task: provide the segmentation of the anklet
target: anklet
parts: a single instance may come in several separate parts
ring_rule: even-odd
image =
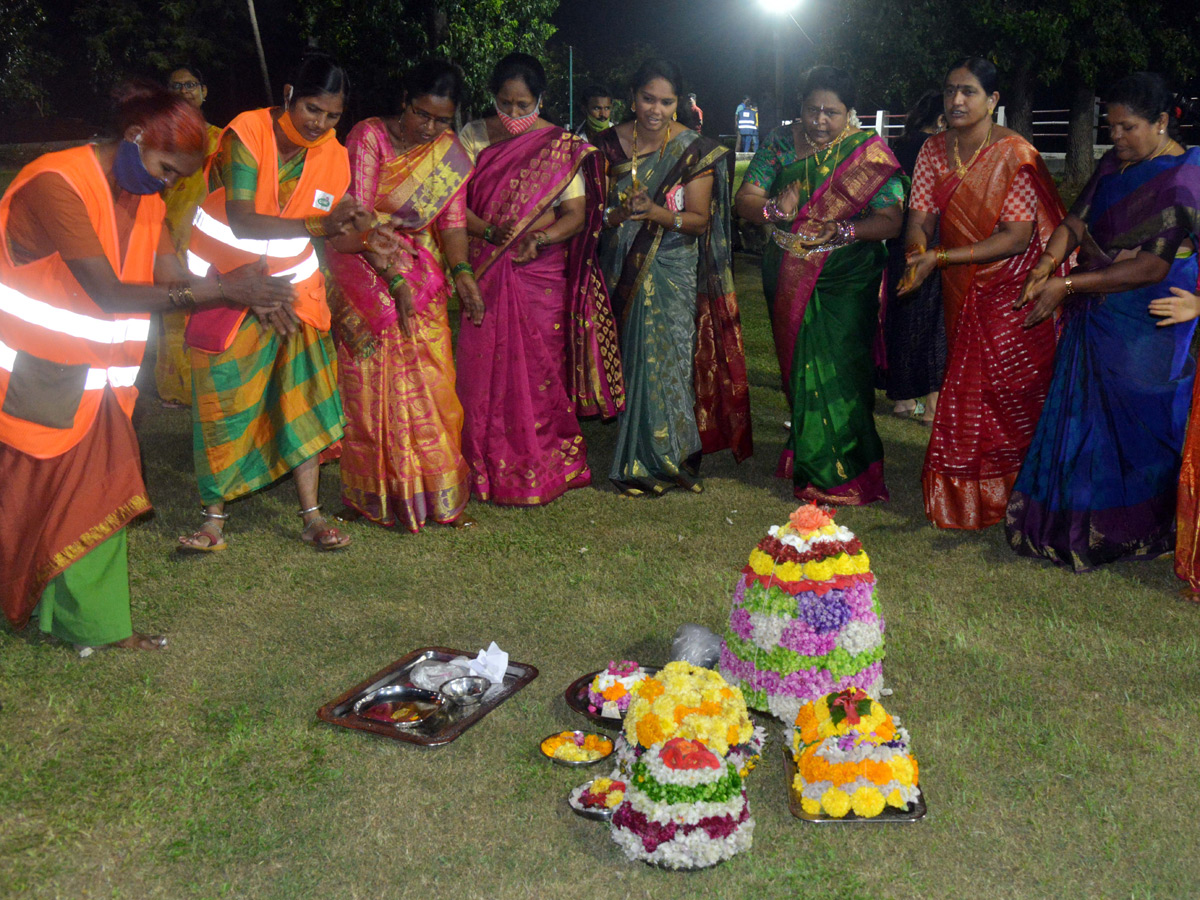
[[[319,503],[318,505],[305,509],[301,509],[297,515],[303,516],[315,512],[320,511],[322,507]]]

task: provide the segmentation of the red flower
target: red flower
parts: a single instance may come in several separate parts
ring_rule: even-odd
[[[699,741],[676,737],[666,742],[660,753],[660,757],[669,768],[677,770],[691,770],[703,768],[719,769],[721,765],[719,759]]]

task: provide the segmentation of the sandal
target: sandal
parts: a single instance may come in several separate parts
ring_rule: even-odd
[[[302,517],[314,512],[318,513],[313,519],[305,524],[300,536],[302,541],[311,544],[317,551],[336,551],[344,548],[351,543],[351,538],[335,527],[329,526],[324,516],[319,514],[321,506],[318,505],[298,512]]]
[[[199,529],[191,534],[180,537],[178,551],[185,553],[208,553],[226,550],[228,545],[223,537],[223,526],[225,521],[229,519],[229,514],[205,512],[203,525]],[[201,545],[201,541],[207,542]]]
[[[460,513],[457,517],[447,522],[439,523],[447,527],[455,529],[467,529],[475,527],[478,525],[477,521],[470,517]]]
[[[94,646],[79,644],[73,645],[81,658],[88,658],[97,651],[113,649],[124,649],[148,651],[152,651],[165,649],[167,645],[167,637],[160,635],[149,635],[133,632],[129,638],[107,644]]]

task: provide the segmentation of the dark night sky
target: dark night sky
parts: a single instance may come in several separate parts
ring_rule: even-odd
[[[594,57],[605,44],[605,36],[616,33],[629,36],[627,40],[649,44],[682,67],[686,90],[695,92],[706,119],[706,134],[732,133],[734,109],[747,92],[760,99],[773,91],[775,32],[779,30],[790,72],[812,64],[812,49],[790,18],[768,15],[756,0],[563,0],[552,20],[559,30],[553,42],[574,45],[577,51]],[[811,3],[796,12],[796,17],[811,35],[808,19],[818,13]]]

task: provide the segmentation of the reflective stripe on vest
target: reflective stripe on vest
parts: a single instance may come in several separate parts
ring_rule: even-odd
[[[28,296],[5,284],[0,283],[0,311],[29,324],[66,336],[112,345],[130,342],[144,343],[148,340],[150,329],[149,318],[121,318],[111,319],[94,317],[64,309]]]
[[[739,128],[754,129],[757,127],[756,114],[755,110],[747,108],[743,108],[739,114],[737,123]]]
[[[197,207],[193,220],[193,227],[215,240],[232,248],[258,256],[285,259],[295,257],[312,248],[311,242],[307,237],[287,238],[264,240],[237,238],[230,227],[209,214],[201,207]]]
[[[126,366],[128,367],[89,368],[87,374],[84,386],[85,391],[101,390],[110,384],[115,388],[126,388],[135,386],[140,366]],[[17,352],[0,341],[0,369],[11,373],[14,368]]]
[[[317,272],[319,268],[319,262],[315,252],[311,252],[295,265],[285,270],[273,274],[273,277],[288,277],[293,284],[300,284]],[[211,265],[206,261],[189,249],[187,253],[187,263],[190,272],[198,277],[207,277],[211,269]]]

